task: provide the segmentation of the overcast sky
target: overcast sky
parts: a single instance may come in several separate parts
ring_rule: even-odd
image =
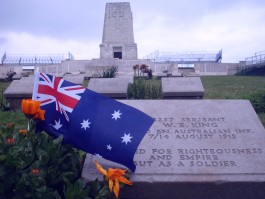
[[[265,0],[129,0],[133,14],[135,43],[136,42],[138,46],[138,59],[157,50],[165,52],[192,51],[216,51],[223,50],[223,62],[237,62],[251,56],[260,51],[265,51]],[[114,0],[110,1],[102,0],[47,0],[43,1],[39,0],[0,0],[0,57],[6,52],[9,54],[57,54],[71,52],[75,57],[75,59],[86,59],[99,58],[99,45],[102,41],[103,24],[106,2],[125,2]]]

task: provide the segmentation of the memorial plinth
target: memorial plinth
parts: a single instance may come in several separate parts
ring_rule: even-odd
[[[204,90],[200,77],[184,77],[182,78],[170,77],[168,78],[162,78],[162,94],[164,99],[197,99],[202,98],[204,94]]]
[[[249,101],[245,100],[142,100],[135,101],[130,100],[121,100],[121,102],[132,106],[148,114],[156,120],[141,142],[135,155],[134,160],[136,167],[136,172],[129,177],[135,184],[131,187],[125,187],[122,192],[121,198],[216,198],[265,198],[265,130]],[[102,179],[102,176],[96,171],[93,161],[97,159],[105,168],[118,166],[114,163],[95,157],[91,155],[87,155],[82,176],[87,180],[91,181],[97,178]]]

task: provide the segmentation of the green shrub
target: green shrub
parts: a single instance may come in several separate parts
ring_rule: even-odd
[[[0,139],[0,198],[65,198],[71,199],[78,198],[87,198],[88,194],[88,190],[85,183],[81,178],[82,164],[82,159],[79,155],[79,152],[69,145],[62,145],[61,143],[63,139],[61,135],[58,139],[54,139],[45,133],[36,134],[32,132],[22,131],[20,132],[13,124],[9,123],[9,124],[1,126]]]
[[[5,89],[7,88],[10,83],[8,82],[9,83],[5,82],[1,82],[0,86],[0,90],[1,94],[0,97],[0,111],[10,111],[10,104],[5,100],[7,99],[5,99],[3,94]]]
[[[23,129],[27,128],[27,121],[28,121],[24,114],[21,112],[17,112],[13,111],[5,112],[0,111],[0,122],[1,120],[0,126],[6,126],[4,125],[11,122],[15,123],[16,128],[19,129]]]
[[[102,73],[100,73],[97,75],[101,78],[113,78],[117,76],[118,71],[118,67],[114,66],[110,66],[112,67],[104,68],[103,69]]]
[[[107,179],[101,182],[97,179],[87,185],[81,176],[85,157],[85,153],[74,148],[70,145],[62,144],[63,139],[62,135],[55,139],[44,132],[38,134],[34,133],[34,124],[30,131],[24,130],[20,130],[12,123],[2,124],[11,121],[17,121],[20,127],[25,127],[26,118],[19,112],[6,112],[4,115],[1,111],[0,118],[3,122],[0,126],[0,199],[45,199],[49,198],[54,199],[107,199],[114,198],[113,192],[110,192]]]
[[[137,77],[139,78],[135,78],[134,84],[129,85],[128,91],[128,95],[130,99],[157,99],[161,98],[161,81],[154,79],[147,80],[141,77]]]

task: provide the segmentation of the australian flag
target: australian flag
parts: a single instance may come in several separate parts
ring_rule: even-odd
[[[62,134],[64,138],[64,142],[72,145],[77,148],[99,157],[119,163],[127,167],[134,172],[136,168],[133,162],[133,158],[136,150],[142,139],[154,121],[153,119],[144,113],[132,107],[99,94],[83,87],[53,76],[43,73],[37,73],[35,79],[33,95],[33,99],[41,101],[41,109],[45,110],[45,120],[38,123],[36,132],[45,131],[52,136],[57,137]]]

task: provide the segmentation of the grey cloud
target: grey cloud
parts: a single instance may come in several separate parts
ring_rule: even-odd
[[[232,49],[240,45],[246,46],[246,42],[257,40],[256,42],[261,44],[264,43],[264,39],[259,39],[264,32],[265,10],[265,0],[170,0],[129,0],[132,9],[134,21],[134,34],[139,47],[139,52],[143,52],[144,55],[159,48],[168,48],[174,44],[170,49],[177,50],[187,48],[210,48],[213,44],[219,48],[224,46],[225,52],[239,52]],[[94,48],[89,51],[98,51],[103,29],[104,14],[106,2],[123,1],[121,0],[101,0],[97,1],[81,0],[47,0],[43,1],[33,0],[0,0],[0,33],[6,33],[1,35],[7,35],[8,32],[18,35],[22,32],[27,33],[32,37],[37,38],[34,42],[38,42],[38,38],[44,38],[53,39],[60,42],[59,46],[71,41],[83,44],[83,41],[91,43],[89,47],[95,44]],[[250,34],[244,34],[243,41],[239,40],[237,44],[229,45],[224,42],[226,41],[233,41],[233,37],[237,38],[237,32],[247,30]],[[1,47],[6,46],[17,49],[14,46],[17,41],[7,41],[3,37],[0,41]],[[213,37],[226,38],[224,41]],[[143,48],[147,48],[147,52],[144,52]],[[47,46],[47,52],[49,52],[49,46]],[[212,36],[209,39],[206,35]],[[213,35],[208,35],[210,31]],[[9,40],[14,40],[14,38],[9,38]],[[25,49],[21,47],[21,52]],[[75,48],[79,49],[80,45]],[[251,15],[245,16],[250,13]]]
[[[69,39],[76,38],[83,39],[88,37],[97,38],[101,32],[104,15],[104,3],[94,5],[89,1],[82,0],[76,1],[63,0],[51,1],[42,1],[28,0],[23,1],[17,0],[3,0],[1,3],[0,13],[1,23],[1,29],[7,31],[24,32],[28,32],[32,34],[57,37]]]

